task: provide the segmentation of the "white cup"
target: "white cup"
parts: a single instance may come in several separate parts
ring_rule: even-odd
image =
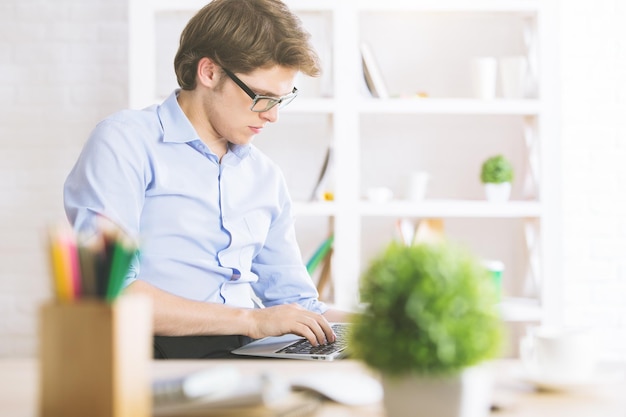
[[[384,187],[373,187],[367,189],[367,196],[368,200],[377,203],[382,203],[390,201],[393,197],[393,192],[390,188]]]
[[[593,332],[588,329],[577,329],[538,327],[530,330],[520,343],[520,355],[526,371],[534,375],[552,380],[565,381],[583,381],[591,377],[597,365],[598,353],[596,341]]]
[[[470,69],[473,97],[480,99],[494,99],[496,95],[497,75],[497,67],[498,63],[496,57],[475,57],[470,62]]]
[[[420,172],[419,171],[410,173],[408,178],[407,193],[407,200],[415,202],[424,200],[427,191],[430,178],[430,174],[426,172]]]
[[[526,89],[528,78],[529,67],[527,58],[524,56],[511,56],[501,58],[499,64],[501,89],[502,97],[510,99],[518,99],[526,97]]]

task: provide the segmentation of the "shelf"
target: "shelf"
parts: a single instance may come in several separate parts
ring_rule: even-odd
[[[539,9],[540,5],[537,0],[476,0],[472,1],[462,0],[423,0],[419,1],[411,0],[388,0],[384,1],[376,0],[360,0],[355,7],[361,10],[376,11],[431,11],[476,12],[524,12],[531,13],[535,12]]]
[[[539,217],[542,213],[540,202],[530,201],[511,201],[504,203],[498,203],[476,200],[425,200],[418,203],[403,201],[394,201],[382,203],[361,202],[351,206],[355,213],[364,216],[397,217],[429,217],[452,218],[520,218]],[[294,209],[296,216],[330,216],[335,215],[341,206],[336,203],[328,202],[294,202]]]
[[[294,201],[293,204],[294,212],[296,216],[332,216],[336,214],[336,204],[333,202],[323,202],[325,201],[316,202]]]
[[[283,113],[326,113],[330,114],[335,112],[336,108],[336,101],[331,98],[310,98],[298,97],[289,105],[280,110]]]
[[[471,114],[478,115],[482,114],[519,115],[538,115],[543,108],[541,100],[526,99],[520,100],[507,100],[503,99],[485,100],[457,98],[406,98],[376,99],[368,98],[361,101],[358,106],[358,110],[362,113],[391,114],[398,114],[402,113],[409,114],[417,113],[428,114]]]
[[[537,217],[541,215],[541,206],[539,202],[521,201],[511,201],[503,203],[499,203],[477,200],[426,200],[416,203],[405,201],[393,201],[385,204],[365,202],[360,204],[360,214],[368,216],[383,216],[398,217],[402,216],[456,218],[464,217],[469,218],[487,217],[498,218],[516,218]]]
[[[364,98],[355,105],[358,111],[363,114],[466,114],[479,115],[483,114],[535,116],[542,112],[542,101],[530,99],[518,100],[497,99],[488,101],[484,100],[456,98],[447,99],[441,98],[402,98],[380,99]],[[331,113],[335,112],[337,105],[333,98],[310,98],[299,98],[280,112],[289,113]]]
[[[554,227],[545,227],[555,216],[555,168],[551,160],[557,156],[553,94],[554,76],[549,70],[552,56],[545,47],[555,40],[547,29],[555,22],[551,6],[542,0],[369,0],[351,1],[324,0],[284,0],[310,31],[325,65],[322,79],[298,79],[296,85],[303,93],[280,113],[288,117],[257,145],[284,168],[289,184],[304,200],[293,202],[293,214],[301,219],[303,252],[313,250],[318,243],[316,225],[332,217],[331,227],[334,233],[333,302],[341,308],[351,308],[358,300],[358,278],[364,264],[394,232],[388,224],[399,218],[431,218],[450,219],[458,235],[489,257],[506,262],[511,276],[533,278],[537,283],[554,274],[547,270],[555,251]],[[195,12],[205,5],[207,0],[152,0],[129,0],[129,107],[140,108],[159,102],[156,73],[157,46],[154,40],[158,21],[167,30],[167,12]],[[471,98],[471,78],[466,65],[475,56],[526,55],[532,68],[531,99],[503,99],[483,100]],[[398,199],[379,203],[364,199],[361,191],[374,182],[370,168],[388,176],[384,183],[394,184],[414,169],[436,172],[441,167],[436,162],[452,150],[466,163],[457,164],[458,180],[451,176],[437,195],[446,197],[413,202]],[[465,184],[476,186],[475,168],[484,156],[498,152],[516,158],[518,175],[528,186],[518,200],[496,203],[486,201],[481,194],[458,194]],[[318,173],[322,149],[332,144],[336,166],[342,169],[334,178],[335,201],[306,201],[302,193]],[[388,83],[389,91],[395,94],[404,92],[408,95],[379,99],[369,97],[363,81],[362,58],[358,47],[361,41],[371,42]],[[505,321],[539,321],[548,302],[542,293],[542,305],[532,300],[504,298],[500,306]],[[486,235],[483,223],[494,222],[498,228]],[[411,93],[425,90],[432,96],[423,98]],[[541,194],[541,201],[521,199]],[[388,156],[389,145],[394,145],[395,154]],[[388,30],[371,32],[377,26]]]
[[[477,0],[470,2],[466,0],[422,0],[418,2],[414,0],[387,0],[383,2],[379,0],[361,0],[352,7],[360,10],[369,11],[391,11],[395,10],[404,11],[443,11],[466,12],[534,12],[538,10],[539,5],[537,0]],[[206,5],[207,0],[179,0],[175,2],[168,0],[152,0],[152,9],[162,11],[197,10]],[[307,0],[286,0],[285,3],[291,8],[297,11],[307,11],[330,10],[341,7],[341,2],[330,0],[318,0],[314,2]]]

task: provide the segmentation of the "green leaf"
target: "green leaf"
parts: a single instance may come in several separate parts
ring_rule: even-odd
[[[503,331],[497,307],[497,290],[488,272],[470,252],[446,241],[440,243],[409,246],[392,243],[374,260],[363,274],[361,284],[362,299],[366,306],[364,312],[356,317],[350,336],[349,348],[353,357],[361,359],[370,366],[390,374],[404,374],[414,372],[425,374],[450,374],[499,355],[503,339]]]

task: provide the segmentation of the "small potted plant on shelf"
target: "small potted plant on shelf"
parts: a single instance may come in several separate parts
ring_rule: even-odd
[[[480,176],[481,180],[484,185],[487,200],[492,201],[508,201],[511,191],[511,183],[514,176],[514,172],[512,164],[502,155],[496,155],[489,158],[483,162]]]
[[[436,243],[422,243],[410,246],[392,242],[381,255],[373,261],[362,277],[362,300],[365,306],[363,311],[355,316],[349,339],[349,347],[352,356],[381,374],[384,391],[384,403],[388,417],[406,417],[418,415],[442,417],[488,416],[491,399],[490,373],[486,361],[499,355],[503,338],[495,287],[487,271],[472,254],[461,247],[443,240]]]

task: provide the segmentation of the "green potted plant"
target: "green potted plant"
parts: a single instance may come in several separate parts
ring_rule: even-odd
[[[482,164],[480,178],[485,187],[486,198],[490,201],[505,201],[509,199],[511,190],[511,186],[514,176],[514,171],[511,162],[501,154],[487,158]]]
[[[351,355],[373,369],[380,372],[384,390],[384,402],[388,417],[400,417],[420,415],[442,417],[481,416],[489,414],[490,388],[488,367],[484,366],[484,362],[499,355],[503,339],[502,326],[497,305],[497,291],[485,267],[468,250],[444,240],[436,243],[424,243],[408,246],[393,242],[371,264],[362,277],[361,295],[365,306],[363,311],[355,316],[349,339]]]

